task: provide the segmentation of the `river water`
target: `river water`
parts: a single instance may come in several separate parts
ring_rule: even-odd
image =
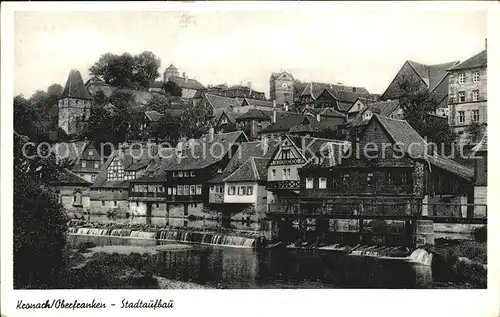
[[[433,277],[432,267],[399,260],[347,255],[337,252],[318,250],[305,250],[277,249],[257,250],[253,249],[191,244],[187,250],[161,251],[155,256],[156,274],[169,279],[200,284],[210,287],[236,289],[261,288],[426,288],[440,277]],[[130,245],[150,247],[160,243],[155,240],[133,239],[114,237],[68,235],[68,242],[73,245],[90,240],[98,245]]]

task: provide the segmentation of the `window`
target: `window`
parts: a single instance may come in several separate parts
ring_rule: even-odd
[[[117,201],[114,201],[114,205],[116,208],[117,204]]]
[[[217,170],[217,173],[222,173],[223,170],[220,168]]]
[[[239,186],[238,191],[238,195],[242,195],[245,196],[246,194],[246,186]]]
[[[455,101],[455,96],[453,93],[449,95],[449,101],[450,103],[454,103]]]
[[[479,72],[473,72],[472,76],[473,80],[474,83],[479,82],[479,77],[480,79]]]
[[[374,174],[372,173],[368,173],[367,176],[367,186],[373,186],[373,178]]]
[[[479,90],[473,90],[472,95],[472,100],[474,101],[478,101],[479,99]]]
[[[327,179],[323,177],[319,178],[319,188],[322,189],[326,189],[327,183]]]
[[[194,177],[195,176],[195,172],[193,171],[191,171],[190,174],[191,177]]]
[[[196,195],[201,195],[202,193],[202,185],[196,185]]]
[[[236,187],[234,186],[229,186],[228,190],[228,194],[231,195],[235,195],[236,189]]]
[[[387,185],[393,185],[393,181],[392,174],[391,172],[386,172],[386,181]]]
[[[81,206],[82,204],[82,193],[78,191],[74,193],[74,197],[73,204],[75,206]]]
[[[212,185],[210,187],[210,192],[214,192],[215,191],[215,187],[216,186]]]
[[[408,183],[408,179],[407,175],[408,176],[406,172],[404,172],[400,174],[401,178],[401,183],[402,185],[406,185]]]
[[[253,186],[247,186],[247,195],[253,195]]]
[[[458,95],[459,102],[465,102],[465,92],[459,92]]]
[[[183,188],[183,186],[182,185],[178,185],[177,189],[178,195],[184,195]]]
[[[86,167],[86,161],[82,160],[81,163],[81,167],[84,168]]]
[[[190,185],[190,195],[195,195],[196,193],[196,186],[194,185]]]
[[[156,203],[156,208],[159,208],[159,203]]]
[[[172,195],[177,195],[177,189],[178,188],[174,187],[172,189]]]
[[[224,192],[224,187],[221,185],[217,187],[217,192],[221,194]]]
[[[306,188],[308,189],[312,189],[313,187],[313,178],[306,178]]]
[[[460,123],[464,123],[465,121],[465,111],[458,111],[458,122]]]
[[[119,192],[122,193],[123,191],[123,189],[120,189]]]
[[[459,76],[459,82],[460,84],[464,84],[465,83],[465,79],[466,79],[465,73],[461,73]]]
[[[474,122],[478,122],[479,120],[479,110],[472,110],[472,121]]]
[[[101,201],[101,206],[105,206],[105,201]]]
[[[169,187],[167,189],[167,194],[170,195],[172,194],[172,189],[173,188]]]
[[[177,173],[177,177],[183,177],[183,173],[184,172],[180,171]]]
[[[289,149],[283,149],[282,152],[282,159],[287,159],[291,158],[291,150]]]
[[[190,175],[188,171],[184,171],[184,177],[189,177]]]
[[[189,185],[184,185],[184,195],[189,195],[189,191],[190,187]]]
[[[89,150],[88,153],[89,156],[93,156],[93,150]]]
[[[136,207],[139,207],[139,202],[137,200],[136,205]]]
[[[119,159],[114,159],[111,163],[107,171],[107,179],[110,180],[123,180],[124,176],[124,170],[121,163],[117,160]]]
[[[96,177],[96,175],[91,175],[91,180],[94,181]]]
[[[177,177],[177,172],[174,171],[172,174],[173,177]]]
[[[276,170],[274,169],[272,169],[272,176],[275,177],[276,175]]]
[[[97,169],[99,168],[99,162],[98,161],[94,161],[94,168]]]

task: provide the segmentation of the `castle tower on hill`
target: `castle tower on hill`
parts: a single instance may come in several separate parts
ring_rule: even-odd
[[[62,129],[69,135],[79,134],[83,129],[85,124],[90,117],[91,106],[92,104],[92,99],[86,89],[79,71],[77,70],[71,70],[63,91],[58,101],[59,116],[58,121],[58,126]]]
[[[179,77],[179,71],[172,63],[165,71],[163,76],[164,82],[168,82],[171,77]]]

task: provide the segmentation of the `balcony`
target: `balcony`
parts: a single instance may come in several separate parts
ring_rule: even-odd
[[[296,190],[300,189],[300,181],[296,180],[281,180],[277,181],[268,181],[267,184],[266,189],[270,190],[283,189]]]
[[[291,158],[289,159],[276,159],[272,161],[270,165],[290,165],[299,164],[303,164],[304,162],[302,158]]]

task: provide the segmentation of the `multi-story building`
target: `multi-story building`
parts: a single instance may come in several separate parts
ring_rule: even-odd
[[[339,112],[346,113],[356,99],[360,97],[377,100],[378,96],[370,94],[366,88],[362,87],[345,86],[340,84],[334,84],[314,82],[307,83],[301,93],[298,103],[301,108],[332,108]]]
[[[487,51],[485,50],[449,69],[449,90],[448,94],[449,98],[449,124],[459,137],[459,141],[461,145],[474,144],[480,141],[481,135],[471,135],[469,127],[475,124],[485,127],[487,123]]]
[[[284,71],[279,73],[273,72],[270,77],[270,99],[275,100],[277,105],[284,105],[285,103],[292,104],[294,96],[293,97],[294,91],[294,79],[291,73],[285,72]]]
[[[468,209],[466,204],[471,203],[473,170],[450,159],[444,158],[432,153],[427,153],[427,142],[404,120],[393,119],[374,114],[339,164],[333,166],[319,162],[313,162],[300,169],[301,206],[302,212],[314,211],[319,212],[347,214],[351,215],[361,212],[368,214],[402,215],[420,211],[424,214],[463,217],[467,215]]]
[[[268,167],[267,187],[268,193],[267,200],[269,212],[285,211],[295,207],[300,193],[300,179],[298,170],[311,161],[320,160],[322,156],[329,156],[328,152],[332,152],[328,147],[346,146],[347,142],[339,140],[327,139],[304,136],[293,136],[287,135],[280,144],[279,147],[271,158]]]
[[[71,70],[62,93],[58,101],[59,116],[58,117],[58,126],[68,135],[79,135],[83,130],[87,121],[90,117],[91,112],[92,100],[83,82],[80,72],[77,70]]]
[[[94,182],[101,169],[103,163],[101,160],[101,156],[94,146],[89,140],[86,139],[82,141],[74,141],[58,143],[54,144],[51,150],[55,155],[58,160],[65,160],[69,161],[71,165],[69,169],[83,179],[90,183]]]
[[[266,188],[269,157],[273,155],[277,148],[278,143],[268,144],[261,141],[244,142],[233,157],[224,170],[209,181],[210,186],[209,199],[210,207],[221,210],[223,216],[233,219],[240,220],[240,219],[257,221],[264,218],[267,205],[267,192]]]
[[[193,98],[197,92],[206,89],[201,83],[194,79],[187,77],[184,72],[181,77],[178,70],[175,66],[171,64],[165,71],[163,75],[163,87],[166,93],[170,95],[183,97],[184,98]],[[154,89],[158,89],[159,83],[155,83],[152,88]]]

